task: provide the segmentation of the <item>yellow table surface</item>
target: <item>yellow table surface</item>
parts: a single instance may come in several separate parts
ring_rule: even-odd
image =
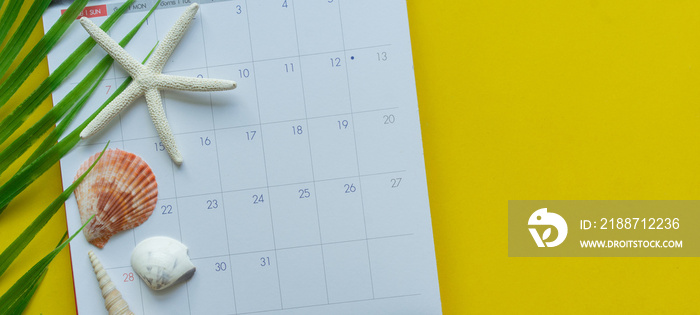
[[[698,313],[699,274],[697,258],[509,258],[507,251],[507,200],[521,199],[698,199],[700,183],[699,143],[700,125],[700,2],[690,1],[485,1],[408,1],[408,6],[439,276],[444,314],[523,313]],[[0,245],[3,249],[61,191],[60,171],[57,165],[14,201],[0,218]],[[56,258],[28,310],[29,314],[70,314],[75,312],[69,252],[65,251]],[[60,211],[0,280],[2,292],[54,246],[66,227],[64,214]],[[14,100],[21,100],[48,74],[45,61]],[[31,37],[35,42],[42,34],[40,26]],[[52,105],[47,100],[41,110],[45,112]],[[7,109],[1,109],[0,118],[8,114]]]

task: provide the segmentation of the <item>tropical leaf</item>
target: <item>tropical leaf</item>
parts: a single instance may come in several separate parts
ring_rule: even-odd
[[[14,260],[36,235],[46,224],[60,208],[77,186],[82,182],[85,177],[92,169],[100,159],[106,150],[109,144],[109,141],[98,157],[87,170],[64,191],[25,229],[23,233],[18,236],[0,255],[0,275],[1,277]]]
[[[30,288],[21,294],[18,298],[14,308],[9,311],[19,314],[23,312],[26,308],[30,301],[32,297],[38,288],[38,287],[45,277],[49,269],[47,268],[43,270],[41,275],[38,280],[32,283]],[[56,247],[60,246],[65,238],[68,237],[67,231],[60,239]]]
[[[67,137],[44,153],[41,156],[19,171],[4,184],[0,188],[0,213],[4,212],[5,207],[21,192],[53,165],[65,154],[77,144],[79,137],[76,139]]]
[[[131,78],[127,78],[120,86],[93,114],[74,130],[49,149],[45,151],[37,151],[41,154],[28,164],[22,168],[4,184],[0,188],[0,213],[2,213],[10,202],[21,192],[53,165],[56,163],[79,142],[80,138],[79,134],[114,98],[126,88],[131,81]],[[154,47],[145,59],[148,59],[155,48]]]
[[[81,99],[76,102],[76,103],[60,122],[44,139],[25,162],[20,169],[22,169],[29,165],[33,161],[37,159],[43,153],[47,151],[58,142],[59,138],[65,131],[69,125],[74,119],[82,108],[87,102],[90,96],[99,84],[95,84],[88,93],[84,94]]]
[[[18,16],[18,13],[24,1],[25,0],[14,0],[16,1],[11,1],[5,9],[4,15],[0,19],[0,43],[3,42],[10,29],[12,25],[15,21]],[[0,7],[1,7],[4,1],[0,1]]]
[[[0,144],[16,131],[27,118],[65,79],[73,71],[96,44],[92,38],[88,38],[45,80],[41,83],[39,87],[17,107],[13,110],[11,114],[0,122]],[[28,76],[20,77],[15,70],[7,81],[0,85],[0,107],[2,107],[16,91],[22,83]],[[106,31],[113,25],[116,21],[128,8],[134,0],[129,0],[121,6],[102,24],[101,28]],[[44,37],[46,37],[68,12],[66,12]],[[21,67],[30,56],[28,55],[19,67]],[[45,53],[38,61],[45,57]],[[131,39],[127,36],[127,42]],[[139,27],[144,23],[139,23]],[[70,25],[71,21],[66,25]]]
[[[32,297],[45,277],[48,271],[48,268],[41,271],[41,274],[39,278],[31,283],[31,286],[19,296],[13,306],[9,311],[8,314],[19,314],[23,313],[30,301]]]
[[[54,107],[36,123],[16,139],[4,150],[0,154],[0,175],[19,157],[60,118],[61,113]],[[100,76],[96,77],[89,76],[93,79],[89,82],[88,91],[83,91],[83,86],[77,86],[59,102],[66,109],[76,108],[76,114],[79,109],[82,108],[98,86],[100,82],[108,72],[109,67],[102,69],[95,68],[91,72],[95,72]],[[102,72],[97,73],[96,69]],[[30,158],[27,162],[31,161]]]
[[[23,310],[22,306],[26,306],[28,302],[27,296],[31,297],[38,283],[43,277],[49,265],[56,256],[73,238],[79,234],[82,230],[94,217],[94,214],[71,237],[56,248],[38,262],[28,271],[4,294],[0,298],[0,314],[20,314]]]
[[[19,53],[29,37],[33,29],[35,28],[43,13],[51,2],[51,0],[38,0],[33,3],[24,19],[22,21],[13,35],[9,40],[0,53],[0,77],[4,77],[12,62]]]
[[[59,138],[65,131],[69,125],[74,119],[82,108],[87,102],[90,95],[99,84],[95,84],[88,93],[87,93],[77,102],[60,122],[45,138],[25,162],[20,169],[22,169],[29,165],[32,161],[36,160],[42,153],[47,151],[58,142]]]
[[[29,75],[54,46],[83,9],[89,0],[76,0],[64,13],[27,55],[20,64],[13,72],[11,76],[0,86],[1,95],[5,95],[11,86],[19,86]],[[52,0],[41,0],[35,2],[8,44],[0,54],[0,72],[4,77],[12,62],[22,48],[22,45],[12,46],[13,42],[18,35],[25,33],[29,35]],[[0,107],[6,103],[7,99],[0,101]],[[22,42],[27,42],[25,37]],[[5,83],[11,83],[7,87]],[[29,25],[24,25],[26,21]],[[26,29],[22,29],[23,25]],[[3,54],[7,51],[7,55]],[[37,11],[30,11],[33,9]]]
[[[39,157],[43,153],[50,149],[57,141],[73,120],[82,106],[87,102],[88,97],[84,96],[83,97],[60,122],[56,127],[42,142],[30,157],[26,161],[22,168],[26,167],[32,161]],[[102,104],[100,108],[93,113],[86,121],[87,122],[92,121],[101,110],[127,87],[132,80],[130,77],[125,80],[122,83],[115,91],[111,97]],[[144,59],[143,63],[145,63],[158,45],[156,44]],[[81,124],[80,131],[88,124]]]
[[[16,139],[4,150],[0,154],[0,175],[42,135],[73,107],[82,107],[86,102],[80,102],[80,99],[88,100],[83,96],[87,93],[89,97],[107,73],[114,60],[108,54],[78,83],[74,89],[70,92],[57,104],[37,122],[24,133]],[[10,116],[0,124],[0,139],[5,139],[17,129],[10,129],[13,127],[4,127],[6,121],[10,121],[14,117],[20,124],[14,123],[17,127],[26,119],[26,116],[17,118],[14,111]],[[157,3],[144,17],[119,43],[121,46],[125,46],[134,36],[138,30],[149,17],[157,6]],[[34,109],[42,102],[45,97],[43,91],[41,96],[33,98],[30,96],[20,107],[24,106],[27,101],[35,102],[26,107]],[[104,21],[103,28],[108,21]],[[122,6],[120,10],[128,7]],[[45,81],[50,81],[51,77]],[[79,56],[80,59],[85,56]]]
[[[113,61],[107,56],[56,106],[0,153],[0,174],[16,160],[53,125],[59,122],[14,176],[0,187],[0,214],[5,209],[9,202],[54,164],[79,142],[79,134],[98,113],[132,81],[130,77],[85,121],[62,140],[58,141],[105,76]],[[76,0],[45,35],[21,61],[19,66],[7,76],[8,70],[29,37],[51,0],[38,0],[33,3],[17,29],[0,52],[0,107],[5,106],[10,99],[57,42],[86,4],[88,0]],[[0,121],[0,144],[6,141],[24,122],[31,113],[63,82],[95,45],[94,39],[88,38],[28,97],[19,105],[13,100],[11,104],[11,114]],[[59,245],[21,277],[0,299],[0,314],[19,314],[24,311],[46,274],[49,264],[64,247],[90,222],[92,218],[67,240]],[[53,201],[0,255],[0,277],[46,224],[94,165],[98,161]],[[11,0],[4,9],[0,22],[0,45],[6,37],[10,28],[16,19],[23,0]],[[127,0],[117,11],[111,14],[101,26],[106,32],[135,0]],[[142,20],[120,43],[124,47],[159,4],[159,0]],[[0,8],[6,1],[0,0]]]

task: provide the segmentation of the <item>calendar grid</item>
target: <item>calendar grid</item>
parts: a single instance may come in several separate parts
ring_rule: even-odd
[[[113,64],[107,72],[111,73],[111,78],[107,78],[106,79],[106,75],[104,81],[110,80],[108,81],[113,81],[115,86],[117,85],[116,80],[117,82],[116,75],[116,69]],[[118,120],[121,138],[124,139],[122,122],[121,118],[121,114],[122,113],[118,114],[119,119]],[[129,231],[132,237],[134,246],[137,244],[136,235],[134,231],[132,230],[133,231]],[[138,286],[139,295],[141,300],[141,305],[143,305],[143,297],[142,290],[141,286]],[[106,32],[111,36],[112,36],[112,34],[111,30]],[[119,141],[123,150],[123,141]]]
[[[309,144],[309,158],[311,169],[310,168],[313,189],[315,193],[313,195],[318,229],[319,239],[323,269],[324,284],[326,297],[326,303],[330,303],[328,289],[327,269],[325,259],[323,243],[323,236],[321,228],[321,222],[318,203],[316,182],[313,159],[312,148],[312,142],[310,137],[311,129],[310,127],[308,132],[306,133],[306,137]],[[304,105],[304,118],[306,126],[309,127],[308,110],[306,100],[306,94],[304,88],[304,79],[302,61],[299,45],[299,39],[298,28],[296,18],[295,6],[293,0],[292,1],[292,14],[294,21],[294,31],[295,33],[300,75],[302,100]]]
[[[219,192],[222,197],[221,202],[223,209],[222,213],[223,215],[224,222],[227,222],[226,217],[226,205],[225,198],[223,198],[223,180],[220,175],[219,180]],[[213,137],[215,145],[214,147],[217,158],[217,171],[220,172],[221,168],[220,162],[218,157],[219,153],[218,147],[219,143],[216,137],[216,133],[213,133]],[[228,227],[224,229],[226,237],[226,245],[227,251],[229,256],[227,256],[229,264],[231,264],[230,254],[230,241],[228,233]],[[230,272],[231,278],[232,289],[232,293],[234,298],[234,314],[237,314],[237,306],[235,302],[235,283],[233,275],[233,272]],[[204,53],[205,69],[207,74],[207,78],[210,78],[208,61],[207,54],[207,49],[204,49]],[[206,47],[206,40],[203,31],[203,23],[204,17],[199,13],[200,17],[199,21],[202,32],[202,38],[204,47]],[[212,112],[211,118],[214,123],[214,117],[213,104],[212,100],[211,93],[208,93],[210,105]]]
[[[284,310],[288,310],[299,309],[314,307],[342,304],[370,301],[378,300],[395,299],[413,297],[422,295],[419,293],[415,294],[409,294],[394,296],[376,298],[355,300],[338,302],[331,302],[323,304],[308,305],[306,306],[292,307],[284,308]],[[248,314],[257,314],[269,312],[273,312],[275,310],[267,310],[265,311],[258,311],[239,313],[239,315]]]
[[[264,186],[248,187],[240,189],[228,190],[223,190],[222,193],[227,193],[247,191],[265,189],[272,187],[279,187],[309,184],[313,182],[307,181],[305,182],[298,182],[286,184]],[[345,179],[349,179],[361,177],[369,177],[392,174],[401,173],[407,172],[404,170],[397,170],[395,171],[382,172],[380,173],[365,174],[358,176],[349,176],[332,178],[326,179],[321,179],[315,181],[317,182],[322,182],[335,181]],[[182,195],[178,197],[159,198],[160,201],[169,200],[174,200],[178,198],[193,197],[198,197],[210,195],[213,193],[202,193],[200,194]],[[115,141],[115,143],[122,143],[122,141]]]
[[[278,250],[296,249],[303,248],[316,247],[320,246],[329,245],[349,243],[392,238],[411,237],[416,235],[413,233],[405,233],[407,234],[392,235],[388,235],[384,236],[363,238],[339,241],[334,241],[316,244],[304,245],[288,247],[282,247],[276,249]],[[194,258],[190,259],[193,261],[202,260],[227,256],[239,256],[251,254],[255,254],[269,252],[272,250],[259,250],[244,252],[235,253],[226,255],[220,255],[206,256]],[[105,268],[105,270],[113,270],[130,267],[130,265],[126,265],[122,266],[112,266],[108,268]]]
[[[355,150],[356,158],[358,162],[357,167],[358,178],[360,187],[364,186],[362,182],[362,174],[359,161],[360,159],[357,150],[357,136],[355,132],[355,113],[353,109],[352,93],[351,92],[349,71],[346,67],[346,73],[348,96],[351,112],[351,120]],[[360,188],[360,200],[361,204],[365,238],[365,243],[367,251],[367,255],[369,266],[370,281],[372,290],[372,297],[375,297],[374,281],[372,273],[371,255],[369,248],[369,243],[367,231],[367,224],[364,201],[363,190]],[[341,36],[343,37],[343,52],[344,60],[348,60],[344,34],[341,10],[341,5],[342,1],[338,0],[338,14],[339,16]],[[383,44],[377,47],[385,46]]]
[[[61,168],[68,169],[81,157],[111,139],[110,146],[136,153],[149,163],[158,181],[159,198],[152,216],[141,226],[112,238],[109,249],[100,253],[111,276],[132,272],[128,257],[116,256],[148,237],[159,235],[177,238],[188,247],[188,255],[198,270],[192,279],[164,291],[150,291],[140,279],[116,283],[136,312],[165,314],[186,313],[250,314],[275,313],[308,308],[310,315],[336,309],[359,310],[376,304],[380,309],[404,312],[420,308],[421,300],[434,299],[433,288],[424,280],[431,276],[426,238],[432,240],[423,229],[422,176],[413,160],[421,155],[411,128],[417,128],[410,81],[403,80],[411,51],[392,28],[408,29],[398,21],[404,0],[305,1],[283,0],[204,0],[180,46],[170,58],[162,73],[195,77],[234,79],[240,83],[235,91],[202,94],[163,90],[163,105],[186,163],[179,166],[171,164],[150,121],[142,100],[119,114],[119,122],[90,140],[80,142]],[[188,0],[164,1],[129,47],[139,53],[166,31]],[[115,64],[102,84],[105,89],[90,100],[93,107],[127,75]],[[90,288],[75,287],[80,314],[96,310]],[[138,0],[128,13],[140,12],[150,0]],[[72,256],[90,245],[81,240],[80,246],[71,246]],[[75,217],[70,214],[69,229],[74,229]],[[391,20],[384,29],[375,21]],[[118,27],[110,33],[117,37],[123,30]],[[126,13],[127,20],[139,18]],[[90,58],[100,57],[100,50]]]
[[[277,248],[273,216],[272,211],[272,205],[273,201],[269,200],[269,206],[270,222],[272,235],[273,249],[275,260],[275,264],[278,288],[279,300],[280,309],[284,309],[284,303],[282,299],[282,286],[281,286],[279,269]],[[253,80],[254,80],[256,105],[258,116],[261,143],[264,143],[264,134],[262,131],[262,115],[260,109],[260,105],[258,88],[257,75],[254,75]],[[264,170],[267,188],[265,190],[268,196],[270,192],[269,185],[269,177],[267,165],[267,160],[265,152],[265,146],[261,144],[263,161]],[[253,59],[254,53],[252,46],[252,35],[250,29],[250,19],[248,14],[246,14],[246,21],[248,32],[248,36],[251,59]],[[254,61],[252,64],[253,73],[257,73]],[[244,0],[247,9],[248,7],[248,1]]]
[[[223,130],[230,130],[249,127],[257,127],[299,121],[299,119],[291,119],[287,120],[281,120],[262,123],[243,125],[239,125],[231,127],[218,127],[214,129],[204,129],[195,131],[179,132],[173,132],[174,135],[178,136],[182,135],[199,134],[205,132],[213,132]],[[360,114],[385,111],[390,111],[398,109],[400,107],[388,107],[384,108],[367,110],[328,115],[314,116],[307,118],[307,120],[314,120],[333,117],[339,117],[356,114]],[[149,136],[147,137],[135,137],[126,139],[122,136],[122,140],[117,141],[131,141],[151,139],[159,140],[157,136]],[[108,142],[107,141],[87,142],[80,142],[75,146],[91,146],[97,144],[105,144]],[[164,98],[162,102],[166,102]]]
[[[175,197],[175,203],[178,209],[177,213],[178,229],[180,240],[184,239],[183,238],[182,233],[182,227],[181,220],[182,222],[180,207],[180,196]],[[188,293],[187,296],[187,304],[189,313],[191,314],[191,304],[189,292],[189,285],[185,282],[186,289]],[[171,164],[170,172],[174,177],[175,171],[175,165]],[[162,99],[162,105],[165,113],[167,102],[165,99]],[[157,19],[156,15],[152,15],[154,22],[155,26],[157,22]],[[144,314],[146,314],[145,303],[142,303],[142,307]],[[154,31],[156,38],[158,38],[158,31],[157,26]],[[173,185],[175,190],[177,190],[177,183],[173,180]],[[140,293],[143,299],[143,292]],[[120,119],[121,122],[121,116]]]
[[[122,122],[121,118],[121,114],[119,114],[119,120],[120,132],[122,139],[124,139]],[[130,233],[133,237],[133,241],[134,247],[137,243],[136,234],[134,230],[130,231]],[[141,305],[143,305],[144,304],[143,300],[143,296],[142,287],[138,286],[139,291],[139,295],[141,299]],[[114,78],[114,83],[116,86],[116,78]],[[115,71],[113,67],[111,71]],[[122,142],[122,150],[123,148],[123,140]]]
[[[224,190],[220,178],[219,181],[220,190],[217,192],[208,192],[200,194],[182,195],[170,198],[164,198],[160,200],[174,199],[179,209],[180,208],[179,201],[181,198],[185,198],[210,195],[213,194],[221,194],[231,192],[259,189],[264,189],[269,193],[269,188],[295,185],[312,184],[316,192],[316,183],[335,180],[357,178],[360,180],[360,187],[362,187],[362,179],[363,177],[405,172],[405,170],[399,170],[379,173],[367,174],[360,174],[360,167],[358,162],[357,167],[358,176],[349,176],[326,179],[316,180],[313,174],[313,161],[312,164],[312,181],[288,183],[275,185],[268,185],[260,187],[252,187],[235,190]],[[323,258],[323,246],[327,245],[347,243],[351,242],[364,241],[367,248],[367,256],[368,262],[371,267],[371,259],[369,249],[369,240],[394,237],[414,235],[412,234],[393,235],[380,237],[367,237],[366,220],[364,213],[364,202],[362,194],[362,189],[360,189],[360,199],[362,203],[362,207],[365,237],[361,239],[357,239],[333,242],[323,242],[321,233],[320,220],[318,216],[318,201],[315,194],[314,195],[320,242],[319,244],[285,247],[278,247],[275,243],[272,250],[275,254],[275,260],[277,261],[276,255],[278,250],[294,249],[320,246]],[[347,113],[324,115],[312,117],[304,117],[307,127],[309,120],[351,115],[353,127],[353,141],[357,146],[357,140],[354,131],[354,118],[356,114],[383,111],[391,111],[399,108],[395,106],[385,108],[373,109],[356,112],[352,109]],[[262,122],[261,118],[259,124],[230,127],[223,127],[212,129],[207,129],[185,132],[175,133],[176,135],[197,134],[204,132],[212,132],[218,130],[225,130],[248,127],[271,125],[282,123],[300,121],[296,119]],[[255,73],[255,64],[262,61],[289,59],[297,57],[299,61],[300,75],[302,78],[302,94],[304,94],[303,89],[303,73],[300,55],[278,58],[273,58],[262,60],[253,59],[251,64]],[[126,139],[121,130],[122,140],[113,142],[116,143],[141,140],[152,139],[157,141],[158,137],[149,137]],[[325,277],[325,261],[323,262],[324,270],[324,280],[326,283],[326,303],[314,305],[316,306],[343,303],[347,302],[330,302],[328,299],[327,279]],[[254,251],[231,254],[230,252],[225,256],[230,258],[232,256],[266,252],[269,250],[262,250],[260,251]],[[220,254],[213,256],[208,256],[192,258],[193,261],[222,257]],[[307,307],[306,306],[294,307],[284,307],[282,299],[280,299],[280,309],[282,310]],[[362,301],[375,299],[374,287],[370,269],[370,279],[372,291],[372,299],[360,300]],[[282,288],[279,276],[279,270],[277,266],[280,297],[282,296]],[[273,243],[275,242],[274,231],[274,221],[271,214],[271,223],[273,235]],[[236,310],[233,314],[247,314],[264,312],[268,311],[238,313]],[[205,54],[205,70],[208,76],[209,67],[207,63]],[[216,135],[214,135],[215,150],[218,152],[218,141],[216,141]],[[346,76],[348,79],[347,88],[350,89],[349,75],[346,68]],[[119,267],[111,267],[105,269],[116,269],[128,267],[129,266],[123,266]],[[324,53],[304,54],[304,56],[320,55]],[[227,246],[229,246],[228,229],[225,229],[227,237]],[[385,45],[377,45],[369,48],[391,46],[387,44]],[[181,223],[180,211],[178,211],[178,225]],[[359,156],[356,149],[354,151],[356,159],[359,161]],[[311,147],[311,139],[307,131],[307,139]],[[264,133],[260,133],[261,140],[264,144]],[[222,197],[222,206],[225,210],[225,199]],[[210,102],[210,108],[214,108],[211,102],[211,94],[209,94]],[[93,145],[98,143],[91,143],[87,144],[81,143],[78,145]],[[180,237],[182,240],[182,229],[179,225]],[[233,273],[231,273],[232,285],[236,286],[233,280]],[[191,313],[191,306],[189,302],[189,294],[188,295],[188,306]],[[304,99],[305,112],[307,116],[306,103]],[[309,156],[310,160],[314,159],[309,151]],[[220,165],[217,158],[217,168],[220,169]],[[343,50],[344,53],[347,61],[347,51]],[[263,145],[263,160],[265,160],[264,147]],[[174,165],[170,168],[174,175]],[[187,290],[189,292],[189,286],[186,282]],[[192,68],[191,70],[197,70],[201,68]],[[116,85],[116,75],[113,79]],[[121,113],[119,123],[121,128]],[[226,211],[223,211],[224,219]],[[234,301],[235,299],[235,287],[234,289]],[[258,116],[260,110],[258,105]],[[236,302],[233,307],[237,307]],[[164,98],[164,107],[166,106]],[[265,169],[267,175],[267,166]],[[352,108],[352,100],[350,104]]]
[[[338,53],[346,53],[349,51],[366,50],[384,47],[389,47],[393,44],[381,44],[383,45],[378,45],[354,48],[349,48],[345,50],[338,50],[328,51],[313,53],[293,55],[282,57],[278,57],[274,58],[249,60],[240,62],[219,64],[211,67],[223,67],[241,65],[257,62],[275,61],[295,58],[300,57],[305,57],[329,54]],[[127,79],[128,76],[117,75],[117,72],[113,69],[109,71],[113,73],[109,78],[120,79]],[[199,70],[201,68],[183,68],[176,71],[163,71],[164,74],[171,74],[175,72],[195,70]],[[75,85],[80,81],[78,80],[74,81],[68,82],[66,83]]]

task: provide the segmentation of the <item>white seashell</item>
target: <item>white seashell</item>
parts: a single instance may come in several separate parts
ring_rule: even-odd
[[[149,238],[142,241],[134,248],[131,258],[131,265],[134,270],[147,285],[154,290],[161,290],[176,284],[187,280],[192,277],[196,269],[190,260],[187,251],[187,247],[178,241],[167,237],[158,236]]]
[[[105,301],[105,305],[109,315],[133,315],[134,313],[130,311],[128,304],[122,297],[120,292],[116,288],[97,257],[91,250],[88,253],[102,293],[102,295]]]

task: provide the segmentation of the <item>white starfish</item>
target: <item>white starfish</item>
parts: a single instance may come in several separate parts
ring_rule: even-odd
[[[159,89],[169,89],[195,91],[218,91],[234,89],[237,82],[227,80],[196,78],[167,75],[161,73],[165,64],[189,26],[199,7],[197,3],[192,3],[179,18],[160,43],[147,63],[143,65],[131,56],[117,43],[89,19],[84,17],[80,19],[81,24],[94,40],[127,71],[133,80],[127,88],[103,109],[87,127],[81,132],[80,137],[83,139],[87,138],[103,129],[116,115],[144,93],[151,118],[162,142],[171,159],[178,165],[182,163],[182,157],[176,146],[174,137],[164,112],[161,96]]]

